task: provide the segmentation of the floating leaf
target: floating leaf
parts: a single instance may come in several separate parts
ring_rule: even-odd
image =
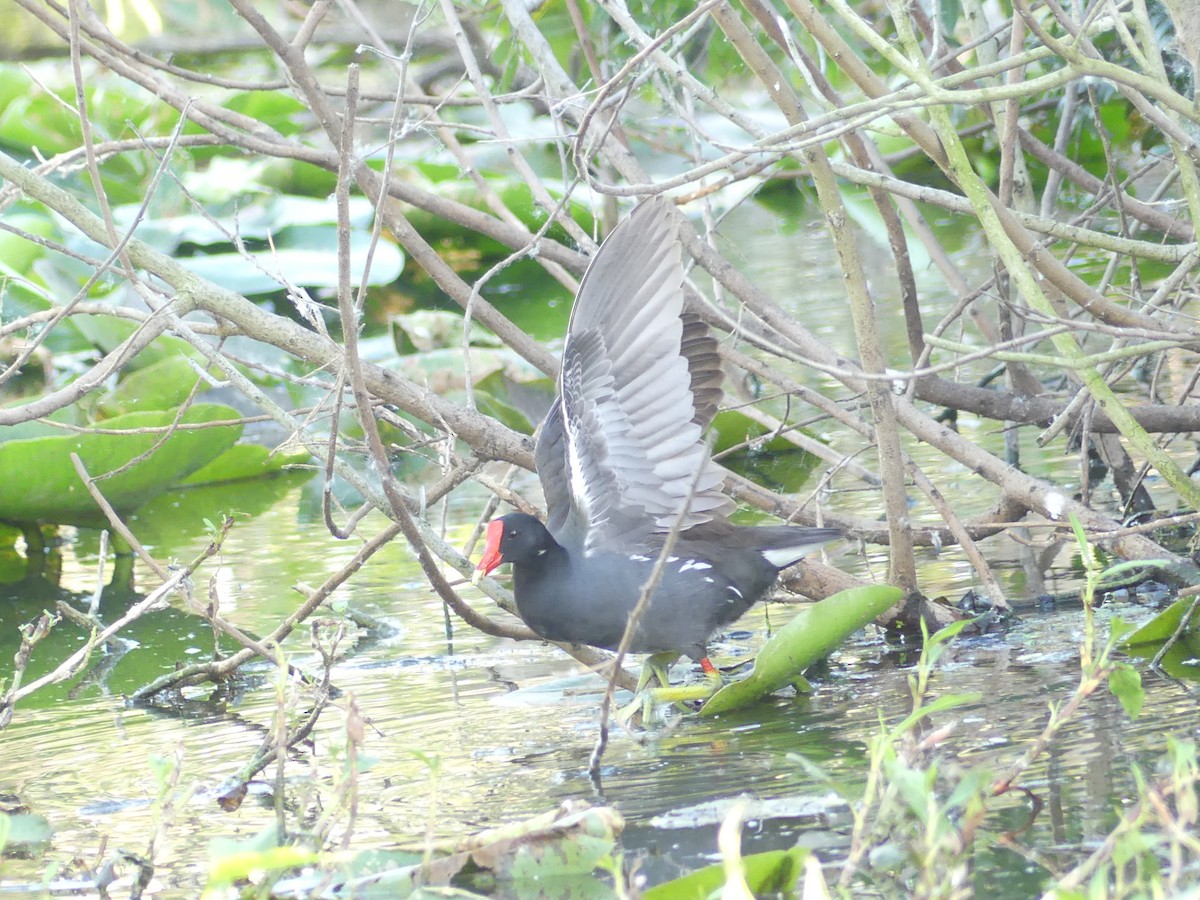
[[[768,428],[733,409],[718,413],[714,420],[712,429],[715,434],[714,452],[727,454],[721,458],[722,465],[755,482],[784,493],[793,493],[799,491],[819,462],[816,456],[800,448],[783,436],[769,437]]]
[[[104,353],[109,353],[141,327],[136,321],[104,315],[78,315],[72,317],[72,322],[94,346]],[[201,353],[182,339],[169,335],[161,335],[140,351],[125,368],[125,371],[152,365],[163,360],[187,357],[198,360],[202,359]]]
[[[215,459],[186,477],[180,483],[189,487],[252,479],[281,472],[287,467],[308,462],[312,459],[310,452],[301,449],[285,452],[276,452],[260,444],[235,444]]]
[[[186,400],[198,383],[200,392],[208,390],[210,384],[201,378],[187,357],[179,356],[168,356],[151,364],[132,371],[123,377],[115,389],[101,399],[99,408],[108,416],[129,412],[152,410],[175,410]]]
[[[34,814],[11,814],[0,813],[0,849],[14,845],[33,845],[46,843],[52,837],[53,829],[48,820],[42,816]]]
[[[1200,632],[1189,630],[1183,633],[1178,640],[1170,644],[1158,662],[1158,667],[1170,677],[1195,682],[1200,680]],[[1127,647],[1127,652],[1132,656],[1151,660],[1157,656],[1162,644],[1150,643]]]
[[[556,385],[552,380],[543,377],[530,381],[514,381],[503,371],[497,371],[484,378],[476,381],[474,395],[477,407],[481,412],[498,420],[514,430],[527,434],[532,433],[554,401],[556,394]]]
[[[448,347],[393,358],[382,363],[407,379],[426,386],[440,394],[463,390],[466,386],[466,365],[463,347]],[[523,381],[539,377],[541,373],[512,350],[505,348],[468,347],[472,383],[479,386],[495,373],[508,373],[514,380]]]
[[[804,847],[794,847],[787,850],[774,850],[742,857],[741,862],[746,883],[755,896],[774,895],[791,896],[810,850]],[[702,900],[715,895],[725,884],[725,872],[723,863],[716,863],[659,885],[647,889],[641,893],[642,900]]]
[[[1178,599],[1148,622],[1126,637],[1122,643],[1126,646],[1135,646],[1145,644],[1161,644],[1170,638],[1178,629],[1183,618],[1195,603],[1200,609],[1196,596],[1186,596]],[[1200,616],[1194,615],[1184,630],[1185,634],[1200,631]]]
[[[902,599],[901,590],[892,586],[880,585],[849,589],[827,598],[800,612],[765,644],[757,656],[752,670],[746,677],[726,685],[704,704],[700,713],[709,716],[743,707],[789,683],[794,676],[834,649],[847,637],[870,622]]]
[[[226,839],[214,840],[210,846],[210,860],[206,894],[218,887],[246,880],[256,873],[283,871],[322,861],[322,855],[311,849],[293,845],[280,845],[273,824],[248,841],[237,841]]]
[[[173,424],[175,411],[136,412],[104,421],[103,431],[126,430],[124,434],[90,432],[8,441],[0,445],[0,514],[6,521],[81,524],[102,521],[102,515],[74,469],[69,454],[78,454],[92,478],[118,469],[157,446],[152,454],[119,474],[99,482],[100,490],[117,511],[133,510],[229,449],[242,433],[240,424],[176,431],[164,440],[160,430],[134,434],[134,429],[161,429]],[[185,411],[182,424],[198,424],[239,418],[236,409],[214,404],[197,404]]]

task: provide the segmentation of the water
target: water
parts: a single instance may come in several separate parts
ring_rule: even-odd
[[[569,799],[613,804],[627,819],[622,849],[652,883],[715,860],[716,830],[729,799],[747,795],[752,801],[744,839],[746,852],[805,843],[834,865],[846,853],[850,824],[847,807],[797,759],[801,755],[853,789],[865,776],[867,745],[883,717],[895,723],[908,712],[912,655],[868,631],[840,649],[808,697],[783,698],[716,721],[676,716],[641,741],[615,728],[597,791],[584,772],[597,735],[597,696],[590,688],[576,689],[580,669],[554,646],[498,640],[451,622],[405,546],[398,540],[379,554],[335,597],[390,624],[392,634],[356,633],[346,639],[331,678],[342,694],[320,719],[311,745],[293,755],[286,768],[291,822],[301,806],[309,823],[334,789],[347,708],[352,700],[368,722],[364,751],[369,756],[351,848],[413,846],[535,816]],[[204,884],[210,840],[251,838],[274,822],[273,767],[258,777],[241,808],[223,813],[215,800],[268,734],[281,693],[300,711],[307,701],[265,665],[254,665],[224,696],[199,685],[163,708],[129,706],[123,696],[173,666],[203,658],[215,641],[207,625],[177,608],[150,614],[131,635],[138,644],[93,677],[48,688],[17,707],[12,725],[0,735],[0,802],[45,816],[56,830],[44,854],[4,861],[0,889],[97,868],[114,847],[145,855],[154,838],[155,894],[189,897]],[[1196,737],[1195,699],[1185,685],[1146,674],[1146,712],[1135,724],[1102,689],[1021,782],[1046,800],[1046,808],[1019,838],[1028,847],[1055,848],[1060,869],[1088,853],[1116,822],[1116,809],[1136,794],[1132,766],[1152,767],[1170,735]],[[1068,698],[1078,679],[1082,612],[1066,603],[1050,611],[1030,611],[1006,633],[961,639],[940,666],[934,693],[979,693],[980,699],[934,720],[954,727],[941,751],[947,766],[982,766],[997,774],[1017,759],[1045,724],[1047,703]],[[352,557],[360,544],[327,536],[310,486],[279,487],[256,515],[237,522],[216,562],[197,573],[196,596],[216,592],[224,615],[251,634],[264,634],[300,603],[294,583],[318,584]],[[0,601],[0,658],[12,659],[15,626],[51,604],[58,589],[86,595],[95,587],[98,557],[95,532],[65,530],[65,542],[51,552],[53,578],[15,583]],[[1016,794],[1002,800],[977,841],[975,883],[979,896],[1021,897],[1036,891],[1046,872],[995,843],[996,832],[1025,825],[1028,805]],[[1017,545],[993,538],[983,548],[1011,597],[1068,590],[1078,585],[1066,544],[1033,574]],[[922,584],[929,595],[957,599],[975,583],[973,573],[955,548],[921,555]],[[713,650],[718,663],[746,657],[789,615],[785,607],[757,607]],[[149,512],[140,517],[159,559],[191,560],[209,540],[198,523],[173,530]],[[82,632],[64,621],[37,655],[26,681],[47,671],[82,641]],[[486,494],[468,485],[454,495],[448,517],[451,539],[462,544]],[[830,562],[865,579],[885,571],[884,553],[834,546]],[[876,516],[879,506],[875,493],[845,489],[827,500],[835,508]],[[290,663],[315,674],[321,666],[303,627],[285,645]],[[180,768],[172,808],[163,822],[158,778],[176,759]],[[987,509],[989,493],[974,486],[956,495],[963,516]],[[1049,453],[1029,463],[1069,482],[1075,463]],[[131,598],[110,590],[101,613],[110,622]],[[958,475],[912,448],[943,483],[953,485]],[[846,341],[849,333],[832,312],[823,325],[831,341]],[[1127,602],[1117,612],[1129,620],[1148,619],[1152,611]],[[505,615],[468,588],[465,596],[490,615]],[[798,253],[797,265],[809,265],[824,239]],[[138,565],[133,582],[153,586],[153,576]],[[788,246],[788,236],[766,231],[759,238]],[[164,502],[205,504],[198,493]],[[375,517],[360,532],[369,536],[384,525]],[[918,502],[913,515],[934,521]]]
[[[795,759],[798,753],[852,786],[865,776],[866,743],[878,728],[878,709],[893,723],[908,711],[912,655],[890,647],[876,634],[862,634],[839,651],[809,697],[781,699],[717,721],[676,718],[642,743],[616,728],[603,768],[601,795],[584,774],[596,735],[597,696],[560,689],[560,682],[578,674],[576,664],[550,645],[501,641],[455,624],[447,637],[441,605],[398,542],[381,553],[343,595],[348,602],[394,625],[396,633],[381,639],[363,634],[333,670],[333,682],[346,695],[322,716],[312,752],[299,753],[288,766],[289,791],[304,798],[330,789],[331,754],[343,745],[344,712],[350,696],[370,722],[364,750],[374,760],[360,783],[365,801],[354,824],[353,848],[420,845],[427,835],[443,839],[530,817],[572,798],[613,804],[629,821],[622,847],[652,882],[711,861],[722,808],[707,805],[745,794],[755,799],[745,837],[747,853],[806,841],[834,862],[844,853],[850,825],[846,808]],[[237,812],[221,813],[215,798],[258,747],[272,722],[279,685],[270,668],[258,666],[229,701],[206,703],[211,688],[189,688],[188,700],[165,710],[127,706],[120,694],[212,646],[207,626],[168,610],[141,632],[141,644],[118,662],[104,681],[21,705],[3,740],[0,791],[53,822],[55,834],[45,859],[8,860],[0,884],[40,879],[48,861],[98,860],[101,846],[144,852],[158,822],[153,757],[181,760],[180,784],[192,793],[175,811],[157,850],[159,893],[185,895],[203,884],[208,842],[215,837],[246,838],[269,826],[275,816],[269,769]],[[950,759],[1000,772],[1044,726],[1047,702],[1067,698],[1077,681],[1081,610],[1066,605],[1050,612],[1028,614],[1006,634],[962,639],[941,666],[934,692],[979,693],[982,699],[936,720],[958,723],[943,751]],[[1178,683],[1147,677],[1147,714],[1131,725],[1114,698],[1102,691],[1022,782],[1049,800],[1024,839],[1029,846],[1089,847],[1114,825],[1114,802],[1134,795],[1131,764],[1150,765],[1164,748],[1164,735],[1196,734],[1194,698]],[[237,526],[225,546],[219,582],[224,614],[250,633],[263,633],[298,603],[290,584],[315,583],[351,556],[356,546],[328,538],[310,515],[295,516],[303,501],[297,488],[268,513]],[[718,662],[748,655],[787,614],[781,607],[758,607],[715,649]],[[62,547],[62,584],[86,591],[97,562],[70,543]],[[981,873],[1002,868],[1006,880],[1029,867],[1025,860],[980,841]],[[320,664],[302,630],[288,643],[289,661],[314,673]],[[1022,823],[1026,804],[1016,796],[998,804],[1004,820]],[[861,572],[863,561],[848,550],[832,562]],[[1150,612],[1127,603],[1119,612],[1131,620]],[[932,586],[953,595],[962,587],[947,581]],[[474,497],[454,514],[477,508]]]

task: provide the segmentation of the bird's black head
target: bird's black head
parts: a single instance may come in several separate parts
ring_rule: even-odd
[[[529,563],[546,554],[556,543],[543,524],[535,517],[522,513],[514,513],[492,520],[488,525],[485,549],[477,568],[485,575],[503,563]]]

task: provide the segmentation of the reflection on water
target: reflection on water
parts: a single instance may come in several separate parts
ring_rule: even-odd
[[[371,757],[351,847],[413,845],[533,816],[571,797],[611,803],[628,819],[623,848],[651,880],[660,880],[713,859],[716,847],[713,802],[744,794],[755,798],[745,836],[746,852],[805,843],[833,863],[846,851],[850,824],[847,810],[799,756],[852,789],[864,778],[867,744],[883,717],[895,723],[908,712],[911,657],[866,634],[844,647],[807,697],[784,699],[718,720],[675,719],[643,743],[616,729],[604,762],[603,795],[598,798],[584,773],[596,734],[596,694],[568,689],[576,665],[553,647],[499,641],[453,622],[448,635],[442,607],[404,546],[398,541],[372,560],[335,598],[389,622],[396,633],[376,639],[362,635],[333,670],[342,695],[319,723],[312,749],[294,755],[288,767],[292,797],[313,800],[330,787],[349,697],[369,720],[365,750]],[[272,669],[260,666],[218,702],[202,703],[209,689],[191,689],[185,712],[128,708],[121,696],[156,676],[211,651],[214,637],[201,621],[172,608],[147,619],[130,649],[90,681],[51,688],[18,707],[13,725],[1,735],[0,793],[51,820],[56,831],[46,860],[6,860],[0,884],[43,878],[48,864],[98,866],[105,846],[144,852],[158,825],[157,760],[180,759],[182,796],[155,849],[159,893],[189,895],[203,884],[208,841],[217,837],[249,838],[274,822],[274,799],[265,780],[235,813],[221,812],[215,801],[227,780],[254,755],[272,721],[278,684]],[[1114,698],[1101,690],[1022,782],[1046,802],[1023,839],[1030,846],[1061,848],[1063,866],[1112,828],[1119,804],[1135,794],[1132,765],[1152,766],[1170,735],[1196,734],[1195,700],[1175,684],[1147,675],[1146,712],[1131,724]],[[949,760],[999,771],[1011,764],[1045,724],[1047,703],[1067,697],[1078,679],[1079,608],[1029,614],[1004,635],[961,639],[940,666],[935,693],[979,692],[980,701],[934,718],[937,725],[957,723],[942,753]],[[266,512],[238,523],[197,593],[216,592],[223,614],[251,633],[266,632],[301,602],[293,584],[317,584],[347,561],[360,544],[332,540],[324,529],[310,489],[293,488]],[[95,533],[81,532],[57,551],[52,580],[17,584],[0,603],[0,659],[12,659],[16,626],[53,602],[59,588],[85,597],[95,587]],[[1013,597],[1061,591],[1073,584],[1068,548],[1045,554],[1045,568],[1031,567],[1017,546],[992,539],[984,548]],[[980,896],[1025,896],[1037,889],[1042,871],[981,833],[977,843],[976,884]],[[961,596],[975,580],[960,553],[953,549],[923,557],[923,584],[930,595]],[[750,655],[787,610],[752,610],[735,635],[714,645],[718,663]],[[202,528],[180,531],[154,526],[154,552],[162,559],[191,559],[208,541]],[[85,637],[65,622],[35,658],[29,677],[44,673]],[[832,562],[864,578],[884,571],[884,554],[836,547]],[[449,518],[459,537],[483,505],[484,493],[467,485],[454,496]],[[1002,803],[989,833],[1023,827],[1029,814],[1022,798]],[[286,646],[291,663],[312,670],[318,662],[302,630]],[[847,492],[831,502],[863,514],[878,507],[874,492]],[[966,515],[985,509],[990,498],[964,490],[957,499]],[[111,590],[100,612],[110,622],[130,596]],[[1150,612],[1132,608],[1119,610],[1129,620],[1145,619]],[[1028,461],[1033,468],[1071,464],[1048,458]],[[154,584],[139,567],[133,585]]]
[[[704,804],[742,794],[758,799],[745,833],[747,852],[805,843],[833,862],[845,851],[850,827],[847,809],[796,758],[802,755],[839,782],[855,786],[864,777],[866,743],[878,727],[878,710],[895,722],[908,710],[910,658],[867,634],[844,648],[808,697],[781,700],[718,720],[677,719],[642,743],[616,729],[603,767],[603,797],[597,797],[584,773],[596,734],[596,695],[583,691],[532,690],[578,674],[574,664],[549,645],[505,643],[456,625],[448,641],[442,610],[402,546],[393,546],[347,589],[347,600],[397,626],[396,634],[353,649],[335,669],[334,681],[371,721],[365,749],[374,762],[362,778],[364,802],[354,828],[353,847],[419,845],[426,835],[450,837],[534,815],[572,797],[611,803],[629,820],[623,848],[656,881],[709,861],[715,851],[716,819]],[[161,884],[185,893],[203,882],[207,842],[214,837],[250,837],[273,822],[273,798],[265,781],[236,813],[222,813],[214,802],[225,781],[254,754],[273,718],[276,678],[264,668],[249,688],[221,705],[193,708],[187,716],[124,706],[119,693],[132,685],[121,666],[141,674],[175,664],[181,648],[212,646],[205,629],[175,612],[169,642],[149,630],[106,681],[45,705],[31,699],[5,734],[0,789],[55,824],[50,858],[95,860],[100,847],[144,848],[157,823],[154,757],[182,759],[181,785],[191,789],[158,848]],[[982,700],[936,720],[959,723],[944,752],[966,764],[1002,769],[1044,725],[1047,702],[1067,697],[1077,680],[1078,608],[1031,615],[1005,635],[961,639],[948,655],[935,682],[938,692],[980,692]],[[1133,795],[1132,764],[1150,764],[1164,746],[1164,736],[1195,730],[1194,702],[1176,685],[1148,678],[1147,715],[1131,725],[1113,698],[1101,692],[1023,782],[1047,802],[1025,839],[1029,845],[1080,848],[1102,837],[1114,823],[1114,801]],[[266,630],[298,602],[289,584],[317,581],[356,549],[295,518],[298,497],[290,495],[266,516],[238,526],[226,548],[220,585],[225,613],[251,632]],[[321,720],[313,754],[296,755],[288,771],[298,797],[329,786],[328,757],[342,742],[344,699]],[[1030,864],[980,837],[977,879],[1001,871],[1009,886]],[[746,654],[765,638],[766,613],[756,609],[716,651],[729,660]],[[95,560],[74,557],[68,545],[63,555],[63,585],[83,587]],[[1000,809],[996,830],[1024,825],[1027,806],[1017,797]],[[40,878],[43,862],[8,861],[4,879]],[[303,667],[317,664],[304,635],[290,645],[291,661]],[[148,668],[137,657],[155,652],[167,654]],[[1036,866],[1029,883],[1008,897],[1036,889]],[[847,568],[862,564],[849,555],[834,561]],[[427,754],[437,754],[436,778]],[[1130,620],[1146,613],[1125,608]]]

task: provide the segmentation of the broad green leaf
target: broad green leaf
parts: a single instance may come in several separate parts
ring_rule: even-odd
[[[718,413],[711,428],[715,434],[714,452],[723,453],[734,447],[740,448],[721,457],[722,465],[755,482],[781,492],[792,493],[800,490],[820,460],[780,435],[770,438],[767,428],[734,409]]]
[[[1121,643],[1126,646],[1135,646],[1145,644],[1160,644],[1167,640],[1176,632],[1183,618],[1194,605],[1200,610],[1200,604],[1195,596],[1187,596],[1177,600],[1145,624],[1126,637]],[[1193,615],[1184,632],[1185,634],[1200,631],[1200,615]]]
[[[181,356],[170,356],[129,372],[118,384],[116,388],[101,399],[99,407],[107,416],[137,411],[177,409],[187,398],[199,382],[199,393],[209,390],[209,383],[201,378],[189,360]]]
[[[526,434],[532,434],[536,426],[536,422],[532,422],[522,413],[499,396],[482,390],[477,389],[474,393],[477,407],[479,411],[516,431]]]
[[[92,421],[78,404],[73,404],[55,411],[46,417],[0,428],[0,443],[37,437],[62,436],[65,432],[61,426],[75,426],[82,428],[89,426]],[[11,406],[20,406],[19,402]]]
[[[14,99],[31,94],[35,89],[34,81],[27,72],[20,68],[9,65],[0,68],[0,113],[4,110]]]
[[[247,853],[260,853],[279,848],[282,844],[279,831],[275,824],[271,823],[267,825],[250,837],[241,839],[226,837],[217,837],[209,842],[209,858],[211,862],[215,863],[225,858]]]
[[[480,411],[499,420],[514,430],[530,435],[554,401],[556,394],[556,385],[551,379],[543,377],[528,381],[513,381],[501,370],[475,382],[474,398]]]
[[[181,484],[189,487],[258,478],[280,472],[288,466],[308,463],[312,458],[308,451],[300,449],[289,452],[274,452],[269,448],[256,444],[245,443],[234,445],[212,461],[181,480]]]
[[[318,852],[298,846],[284,846],[259,851],[253,850],[224,854],[210,864],[206,892],[211,889],[247,879],[254,873],[281,871],[298,868],[320,861],[322,857]]]
[[[1113,695],[1117,697],[1128,716],[1135,720],[1140,717],[1146,695],[1142,686],[1140,673],[1136,668],[1126,663],[1121,663],[1116,665],[1109,675],[1108,680],[1108,686]]]
[[[38,151],[48,157],[80,146],[82,141],[77,117],[70,108],[39,90],[35,90],[24,95],[13,98],[0,114],[0,133],[6,146]]]
[[[48,309],[55,304],[55,293],[37,281],[22,274],[8,265],[0,257],[0,321],[7,324],[20,317]],[[58,324],[46,339],[46,346],[54,352],[70,352],[83,348],[79,334],[69,320]],[[64,335],[72,340],[63,342]]]
[[[1109,621],[1110,639],[1118,642],[1134,631],[1134,625],[1119,616],[1113,615]]]
[[[933,796],[933,783],[937,775],[936,763],[925,769],[915,769],[909,766],[901,758],[892,758],[885,763],[888,785],[893,787],[908,806],[910,812],[923,824],[928,825],[931,812],[930,800]]]
[[[310,114],[308,107],[291,94],[280,91],[248,91],[232,95],[224,104],[227,108],[262,121],[284,136],[294,134],[306,126],[306,121]]]
[[[71,463],[70,453],[78,454],[92,478],[116,470],[157,446],[153,453],[116,476],[97,482],[100,490],[117,511],[133,510],[227,450],[240,437],[241,425],[224,425],[207,428],[176,431],[164,441],[162,431],[118,434],[89,432],[11,441],[0,444],[0,513],[6,521],[70,524],[87,524],[103,520],[102,516]],[[164,428],[173,422],[175,411],[134,412],[104,421],[103,430]],[[238,412],[227,406],[198,403],[185,412],[182,423],[193,424],[238,419]]]
[[[48,820],[41,815],[31,814],[8,814],[0,813],[0,848],[13,845],[27,845],[42,844],[50,840],[54,830]]]
[[[747,884],[756,896],[790,896],[803,870],[805,860],[811,851],[807,848],[798,846],[787,850],[774,850],[742,857],[742,864]],[[716,894],[725,884],[724,864],[717,863],[659,885],[647,889],[641,893],[642,900],[703,900]]]
[[[1179,639],[1169,645],[1159,661],[1158,665],[1169,677],[1193,682],[1200,681],[1200,631],[1190,629],[1181,634]],[[1161,648],[1161,643],[1144,643],[1127,647],[1126,651],[1129,655],[1148,660],[1154,659]]]
[[[948,35],[953,33],[961,16],[961,5],[959,0],[939,0],[936,7],[939,11],[944,33]]]
[[[426,386],[440,394],[463,390],[466,385],[466,363],[462,347],[447,347],[378,361],[383,365],[397,372],[407,379]],[[472,384],[495,386],[487,380],[497,373],[507,373],[516,381],[527,381],[542,377],[540,372],[512,350],[505,348],[468,347]]]
[[[71,318],[72,322],[96,348],[105,353],[111,352],[139,328],[138,323],[132,320],[103,315],[78,315]],[[201,353],[183,339],[170,335],[161,335],[136,355],[126,367],[126,371],[152,365],[162,360],[185,356],[201,361]]]
[[[749,675],[722,688],[700,709],[701,715],[712,715],[743,707],[789,683],[794,676],[834,649],[847,637],[873,620],[902,599],[901,590],[891,586],[879,585],[849,589],[819,602],[800,612],[767,642],[759,653]]]
[[[553,879],[560,879],[591,874],[603,860],[611,854],[615,841],[611,834],[606,837],[575,833],[518,848],[504,870],[504,876],[517,883],[538,884]]]
[[[225,514],[240,518],[256,516],[271,509],[292,491],[311,477],[311,472],[283,473],[275,476],[197,485],[183,485],[160,494],[129,515],[129,523],[141,541],[168,555],[172,553],[187,554],[192,546],[189,542],[204,534],[206,528],[205,519],[216,522]]]
[[[16,274],[28,275],[34,261],[45,254],[45,248],[22,236],[8,231],[0,231],[0,260]],[[56,228],[49,218],[43,215],[17,213],[5,216],[4,220],[6,225],[12,228],[42,237],[49,238],[55,234]]]

